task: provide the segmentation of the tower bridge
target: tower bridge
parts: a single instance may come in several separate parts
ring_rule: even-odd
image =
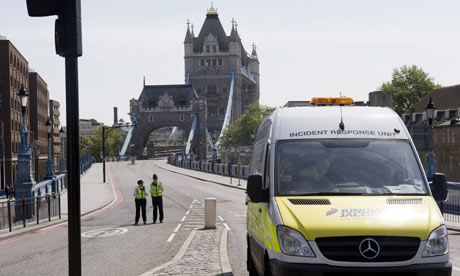
[[[227,35],[219,19],[217,11],[213,6],[207,11],[206,18],[198,35],[195,37],[193,25],[188,22],[184,43],[185,84],[165,85],[144,85],[139,98],[130,100],[130,115],[132,121],[137,120],[136,125],[132,133],[125,143],[124,150],[128,144],[133,144],[132,153],[140,159],[143,155],[151,132],[166,127],[176,127],[182,129],[188,138],[185,154],[202,151],[203,155],[207,154],[211,137],[219,137],[224,128],[242,115],[249,105],[259,101],[260,89],[259,61],[254,43],[250,54],[246,51],[237,30],[238,24],[232,19],[231,34]],[[200,140],[203,145],[200,149]]]

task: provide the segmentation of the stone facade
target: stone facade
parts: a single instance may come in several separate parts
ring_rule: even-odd
[[[48,119],[48,112],[49,94],[46,82],[41,77],[37,72],[29,72],[29,83],[30,91],[29,89],[30,111],[30,136],[32,151],[32,156],[33,164],[32,168],[34,171],[34,178],[36,182],[41,182],[46,172],[46,168],[48,148],[48,141],[47,132],[45,124]]]
[[[52,124],[51,142],[52,146],[51,152],[53,160],[54,171],[59,171],[59,167],[61,155],[61,146],[60,129],[61,125],[60,118],[60,104],[58,101],[50,99],[49,104],[49,112],[50,120]]]
[[[144,157],[144,149],[149,139],[150,133],[158,129],[166,127],[178,127],[187,133],[187,138],[191,129],[195,115],[198,117],[194,138],[192,142],[192,150],[197,151],[200,139],[205,140],[206,136],[207,120],[206,121],[207,111],[207,107],[205,99],[198,99],[193,89],[192,85],[145,85],[138,100],[134,99],[130,100],[130,111],[131,121],[137,120],[136,126],[133,134],[130,143],[134,145],[133,154],[139,158]]]
[[[4,189],[5,185],[12,185],[16,180],[18,164],[18,157],[17,153],[21,138],[20,134],[21,120],[21,106],[17,94],[23,85],[26,90],[29,90],[29,69],[28,62],[10,41],[2,37],[0,39],[0,120],[4,127],[4,133],[5,153],[6,165],[4,169],[6,183],[3,182],[3,175],[1,179],[0,191]],[[26,128],[30,130],[29,117],[30,100],[26,109]],[[0,166],[3,167],[2,161]]]
[[[207,113],[208,131],[220,133],[225,117],[233,71],[235,74],[232,113],[230,123],[239,118],[249,105],[259,102],[260,86],[259,62],[254,44],[251,55],[246,52],[239,36],[236,23],[232,22],[231,36],[227,36],[222,26],[215,9],[211,8],[207,14],[199,35],[195,37],[194,32],[187,28],[184,44],[185,73],[186,81],[192,84],[199,98],[206,99],[208,108]]]

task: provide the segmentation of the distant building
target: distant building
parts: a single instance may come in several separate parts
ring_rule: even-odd
[[[3,169],[3,162],[0,162],[2,172],[6,172],[5,176],[6,180],[4,183],[2,174],[1,181],[0,190],[4,189],[6,184],[11,186],[16,181],[17,169],[17,153],[21,138],[20,136],[21,118],[21,107],[17,93],[23,85],[25,89],[29,90],[29,67],[28,62],[25,58],[10,41],[3,37],[0,37],[0,124],[3,123],[4,127],[4,137],[6,165]],[[30,131],[29,124],[30,100],[26,109],[26,125]],[[0,154],[1,158],[3,158],[3,153]]]
[[[186,33],[184,44],[185,74],[187,80],[191,83],[199,98],[205,98],[207,102],[207,127],[210,132],[216,131],[220,134],[226,112],[229,95],[231,87],[232,72],[236,73],[235,78],[231,122],[239,118],[250,104],[259,102],[260,86],[259,61],[255,45],[253,45],[251,54],[246,51],[239,36],[236,22],[232,20],[232,28],[228,37],[218,17],[217,10],[212,7],[207,11],[206,18],[197,37],[188,26]]]
[[[426,162],[425,158],[427,151],[431,150],[431,144],[436,160],[436,172],[444,173],[448,181],[460,182],[460,172],[458,169],[460,165],[460,126],[459,122],[460,112],[460,85],[444,87],[435,89],[430,92],[421,99],[402,115],[402,119],[410,132],[423,164]],[[426,112],[426,106],[431,98],[435,106],[435,110],[433,122],[433,128],[429,127]]]
[[[80,119],[79,124],[80,137],[86,137],[93,136],[95,133],[99,126],[103,125],[103,123],[98,122],[94,119]]]
[[[59,166],[61,155],[61,149],[60,145],[61,145],[60,133],[59,133],[61,125],[60,118],[60,104],[58,101],[50,99],[49,102],[49,113],[50,121],[52,125],[51,142],[52,146],[51,153],[53,160],[54,170],[55,172],[59,171]]]
[[[49,96],[47,84],[37,72],[29,72],[29,90],[30,112],[30,144],[32,148],[32,154],[33,166],[31,166],[34,171],[34,178],[36,182],[41,182],[46,172],[48,145],[48,140],[46,126],[46,122],[48,119],[48,112]]]

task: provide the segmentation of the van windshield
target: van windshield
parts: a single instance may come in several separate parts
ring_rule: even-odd
[[[293,140],[279,141],[277,148],[276,173],[278,195],[369,195],[422,195],[427,194],[426,185],[412,149],[408,141],[400,140],[341,139],[324,139],[320,140]]]

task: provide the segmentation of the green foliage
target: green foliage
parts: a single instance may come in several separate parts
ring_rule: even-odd
[[[410,108],[429,92],[436,88],[440,87],[440,85],[434,83],[434,79],[421,69],[414,65],[410,66],[405,65],[399,68],[394,68],[391,82],[386,82],[381,85],[380,90],[393,92],[393,109],[400,115]]]
[[[105,128],[105,156],[117,156],[122,147],[125,137],[122,131],[118,128]],[[94,135],[90,137],[84,137],[85,141],[91,145],[91,154],[98,160],[96,161],[101,161],[102,143],[102,125],[96,131]]]
[[[232,124],[228,125],[224,131],[222,136],[219,142],[221,146],[229,146],[228,137],[230,135],[232,135],[232,145],[243,145],[250,146],[252,143],[251,134],[254,130],[255,135],[260,125],[263,121],[275,108],[266,106],[261,106],[257,103],[253,103],[255,104],[251,104],[241,117]]]

